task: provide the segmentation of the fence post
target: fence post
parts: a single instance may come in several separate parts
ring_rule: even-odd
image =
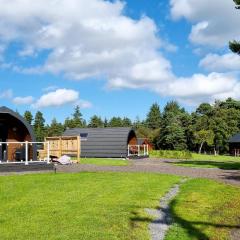
[[[47,164],[51,163],[50,162],[50,143],[51,142],[47,141],[47,146],[48,144],[47,149]]]
[[[128,158],[130,156],[130,152],[129,145],[128,146]]]
[[[28,165],[28,141],[26,141],[25,144],[25,165]]]
[[[136,145],[138,146],[138,156],[140,156],[140,145]]]

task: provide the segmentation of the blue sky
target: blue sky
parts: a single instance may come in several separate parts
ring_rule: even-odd
[[[30,110],[34,113],[39,110],[43,112],[48,123],[54,116],[60,121],[71,115],[76,104],[80,105],[84,118],[89,119],[92,115],[96,114],[104,118],[115,116],[144,119],[152,103],[158,102],[162,109],[168,100],[177,100],[189,111],[193,110],[201,101],[213,103],[215,99],[224,99],[228,97],[239,99],[240,86],[239,81],[240,57],[229,52],[227,44],[229,40],[240,38],[240,32],[235,26],[240,22],[240,12],[234,9],[234,4],[228,0],[219,1],[175,0],[130,0],[126,1],[80,0],[40,0],[36,3],[30,0],[23,1],[11,0],[0,0],[1,7],[0,14],[0,103],[22,113],[26,110]]]

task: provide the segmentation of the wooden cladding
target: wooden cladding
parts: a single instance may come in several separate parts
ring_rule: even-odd
[[[58,137],[49,137],[45,138],[45,141],[44,148],[45,149],[37,151],[39,152],[39,158],[42,159],[47,157],[48,146],[47,142],[49,142],[49,152],[50,156],[54,157],[59,158],[64,155],[75,156],[79,159],[80,158],[81,148],[80,136],[60,136]]]

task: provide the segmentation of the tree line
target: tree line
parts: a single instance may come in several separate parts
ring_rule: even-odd
[[[39,111],[33,116],[29,110],[24,113],[24,117],[33,127],[37,141],[43,141],[46,136],[57,136],[62,135],[65,130],[69,128],[84,128],[88,127],[92,128],[117,127],[132,127],[136,129],[138,137],[148,138],[156,149],[173,150],[186,150],[199,152],[205,151],[215,153],[224,153],[228,152],[228,141],[230,137],[236,133],[240,132],[240,101],[229,98],[224,101],[217,101],[213,104],[205,103],[200,104],[192,113],[188,112],[175,101],[168,102],[162,112],[157,102],[151,106],[145,119],[141,121],[137,119],[134,121],[126,117],[113,117],[110,119],[103,119],[99,116],[95,115],[91,117],[89,123],[84,119],[78,105],[74,110],[72,116],[65,119],[63,123],[58,122],[54,117],[50,124],[46,124],[43,114]]]

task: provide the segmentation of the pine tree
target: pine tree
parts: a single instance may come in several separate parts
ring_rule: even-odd
[[[174,101],[167,103],[164,109],[163,117],[162,121],[160,134],[157,140],[157,144],[158,148],[174,150],[182,150],[187,149],[186,127],[184,126],[186,123],[187,115],[184,109],[180,107],[178,103]]]
[[[147,116],[146,122],[146,126],[151,129],[156,129],[160,128],[161,122],[161,114],[159,105],[156,103],[154,103],[151,107],[149,112]]]
[[[101,118],[102,117],[98,117],[97,115],[95,115],[91,117],[90,122],[88,126],[92,128],[102,128],[104,127],[104,123]]]
[[[164,116],[163,120],[162,121],[162,128],[157,143],[158,147],[160,148],[172,150],[183,150],[187,148],[186,142],[185,129],[183,128],[181,120],[180,115],[177,115],[173,112],[167,112]]]
[[[108,122],[109,127],[122,127],[122,119],[119,117],[114,117],[110,119],[109,124]]]
[[[35,116],[34,121],[34,131],[36,136],[36,140],[40,142],[44,140],[45,134],[45,119],[43,118],[43,114],[39,111],[38,111]]]
[[[125,127],[131,127],[132,126],[132,122],[131,119],[130,119],[126,117],[125,116],[122,120],[122,126]]]
[[[104,128],[108,127],[108,121],[105,117],[104,122]]]
[[[80,107],[77,105],[74,111],[73,116],[74,127],[79,128],[83,127],[84,124],[83,123],[82,115],[80,111]]]
[[[229,47],[232,52],[240,55],[240,42],[235,40],[234,41],[230,41],[229,43]],[[235,7],[236,9],[240,9],[240,0],[233,0],[236,6]]]
[[[54,118],[51,123],[50,126],[47,127],[47,135],[51,137],[52,136],[61,136],[63,132],[64,129],[62,124],[57,122],[56,118]]]
[[[73,128],[83,128],[87,126],[86,122],[82,117],[82,115],[80,111],[80,107],[78,106],[76,106],[75,110],[74,108],[74,113],[72,114],[72,118],[69,118],[69,117],[65,119],[64,124],[64,129]]]
[[[31,125],[33,120],[33,116],[31,112],[29,111],[25,111],[24,115],[24,119]]]

